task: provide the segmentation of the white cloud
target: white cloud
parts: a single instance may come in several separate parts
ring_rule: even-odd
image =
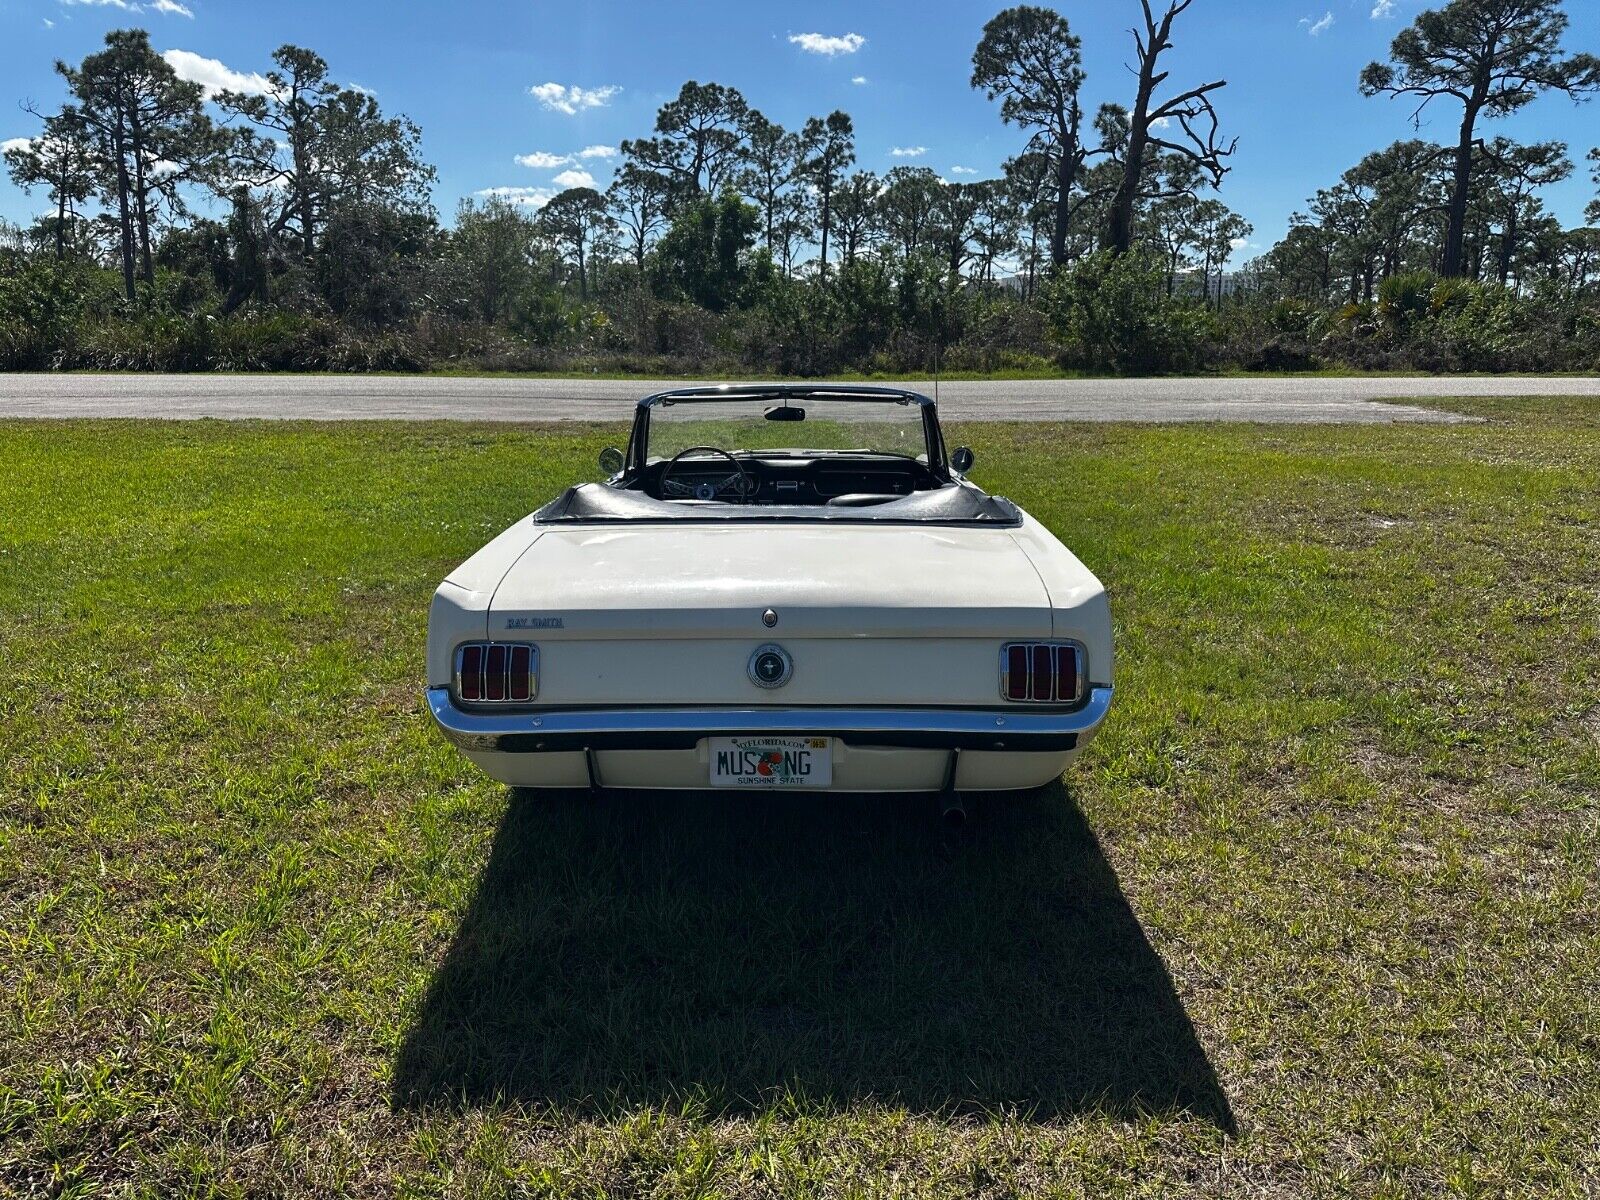
[[[860,35],[852,32],[839,36],[830,36],[817,33],[802,33],[789,36],[788,41],[806,52],[831,57],[843,54],[854,54],[865,44],[866,39]]]
[[[1173,119],[1169,117],[1161,117],[1150,122],[1149,127],[1153,129],[1163,130],[1168,128],[1173,124]]]
[[[512,204],[542,209],[556,194],[553,189],[541,187],[492,187],[477,191],[476,195],[486,199],[493,198],[502,200]]]
[[[895,146],[889,152],[892,157],[901,158],[912,158],[919,157],[925,154],[928,149],[924,146],[919,145],[906,147]]]
[[[536,98],[545,109],[574,115],[581,110],[605,106],[613,96],[621,90],[619,86],[611,85],[590,89],[577,86],[568,86],[553,82],[531,85],[528,93]]]
[[[858,86],[865,86],[868,82],[868,78],[863,75],[857,75],[851,78],[851,83]]]
[[[595,178],[588,172],[579,168],[573,168],[561,172],[553,177],[553,183],[564,189],[571,188],[592,188],[595,184]]]
[[[15,150],[24,150],[32,146],[32,139],[24,137],[8,139],[0,142],[0,153],[9,152]]]
[[[59,0],[64,7],[108,7],[131,13],[140,13],[151,11],[167,15],[181,16],[192,19],[194,15],[193,11],[178,0],[151,0],[148,4],[140,3],[135,0]],[[45,28],[53,28],[55,24],[45,17]]]
[[[1299,23],[1302,27],[1306,28],[1310,36],[1315,37],[1319,36],[1332,26],[1335,22],[1334,14],[1330,10],[1319,20],[1314,21],[1310,18],[1302,18]]]
[[[55,22],[48,18],[42,18],[44,28],[47,30],[55,28]]]
[[[957,165],[950,168],[951,175],[975,175],[978,173],[975,169],[964,166]]]
[[[164,52],[162,56],[181,79],[200,84],[209,99],[224,90],[264,95],[272,92],[272,86],[265,77],[257,73],[241,73],[232,70],[218,60],[204,57],[190,51],[175,49]]]
[[[552,169],[570,164],[572,160],[571,156],[565,155],[558,155],[543,151],[538,151],[527,154],[516,156],[515,161],[522,166],[535,169]]]
[[[1232,250],[1237,251],[1252,245],[1246,237],[1237,237],[1230,240],[1230,246]]]
[[[583,159],[607,159],[615,157],[618,152],[616,148],[608,145],[597,144],[588,146],[578,152],[577,157]]]
[[[1397,0],[1376,0],[1370,15],[1373,20],[1387,19],[1396,15],[1398,5]]]

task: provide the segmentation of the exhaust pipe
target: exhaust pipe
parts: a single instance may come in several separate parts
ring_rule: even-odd
[[[946,829],[955,830],[964,826],[967,819],[967,811],[963,801],[959,794],[953,791],[946,791],[940,795],[940,808],[942,822]]]
[[[939,794],[939,804],[942,822],[947,830],[956,830],[965,825],[967,817],[965,806],[955,787],[960,750],[956,749],[951,751],[946,767],[944,782]]]

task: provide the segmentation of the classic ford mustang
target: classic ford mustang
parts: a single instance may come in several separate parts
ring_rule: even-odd
[[[1111,622],[1103,585],[1055,537],[1019,507],[966,481],[971,451],[947,452],[932,399],[890,387],[780,386],[692,388],[653,395],[638,403],[628,448],[601,454],[607,481],[574,486],[498,536],[448,577],[432,600],[428,644],[428,704],[444,734],[491,777],[518,787],[744,788],[938,792],[953,813],[961,791],[1032,788],[1055,780],[1102,723],[1112,699]]]

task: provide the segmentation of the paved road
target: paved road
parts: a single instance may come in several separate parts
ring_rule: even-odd
[[[0,417],[97,417],[267,419],[625,420],[637,397],[684,382],[363,376],[91,375],[0,375]],[[1020,420],[1337,422],[1456,421],[1462,418],[1425,407],[1429,398],[1457,396],[1579,395],[1600,397],[1600,378],[1457,378],[1056,380],[1001,382],[945,382],[939,392],[945,419]],[[1375,403],[1382,397],[1416,401],[1405,405]],[[931,393],[932,383],[914,386]]]

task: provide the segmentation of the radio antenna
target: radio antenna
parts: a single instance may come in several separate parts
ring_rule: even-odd
[[[942,339],[936,340],[934,358],[933,385],[935,404],[938,405],[939,401],[940,369],[940,357],[942,346]]]

